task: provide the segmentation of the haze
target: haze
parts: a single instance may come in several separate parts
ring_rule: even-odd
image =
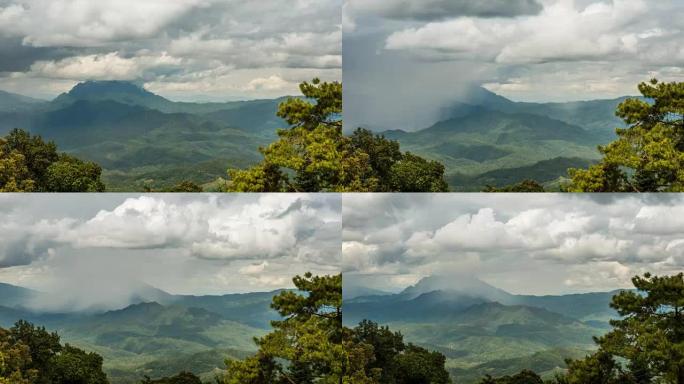
[[[346,0],[344,8],[344,67],[346,130],[362,126],[377,130],[396,129],[415,130],[427,127],[436,121],[441,110],[456,100],[467,96],[469,86],[481,86],[516,101],[548,102],[613,98],[637,94],[637,84],[655,77],[664,81],[683,81],[684,51],[681,44],[684,34],[681,21],[684,16],[684,3],[679,1],[613,0],[495,0],[469,1],[435,0],[416,2],[401,0]]]
[[[291,277],[310,271],[317,274],[339,274],[341,220],[339,195],[167,195],[96,194],[28,195],[0,195],[0,229],[3,239],[0,245],[0,282],[36,289],[51,294],[44,304],[52,309],[80,309],[92,307],[121,308],[139,290],[153,287],[175,294],[219,294],[264,291],[292,287]]]

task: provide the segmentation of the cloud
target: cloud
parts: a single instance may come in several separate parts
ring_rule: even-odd
[[[327,80],[341,80],[342,51],[341,0],[244,2],[232,0],[180,0],[171,2],[163,0],[119,1],[49,0],[10,0],[0,4],[0,53],[4,54],[0,66],[0,88],[23,94],[39,96],[36,85],[40,85],[40,97],[58,86],[60,92],[72,85],[64,83],[65,79],[77,81],[92,79],[144,80],[169,97],[205,101],[281,96],[292,92],[291,84],[317,77]],[[259,85],[255,80],[278,76],[288,83]]]
[[[182,64],[182,59],[171,56],[164,52],[156,56],[144,55],[127,58],[121,57],[118,52],[111,52],[106,54],[75,56],[56,61],[38,61],[32,64],[28,75],[47,78],[81,80],[132,80],[144,78],[148,71],[180,68]]]
[[[83,220],[71,218],[45,219],[4,228],[6,233],[16,233],[14,242],[7,241],[3,259],[8,266],[11,260],[27,264],[38,258],[48,250],[46,244],[68,246],[78,249],[120,249],[124,250],[165,249],[178,249],[199,258],[225,261],[246,260],[261,260],[288,257],[296,258],[304,262],[334,263],[339,252],[339,244],[334,241],[340,237],[341,223],[335,204],[327,201],[320,202],[312,195],[260,196],[253,201],[240,204],[227,203],[213,196],[204,201],[172,202],[160,197],[146,196],[126,199],[114,208],[97,212],[93,217]]]
[[[334,194],[161,194],[134,196],[129,194],[71,195],[12,194],[0,196],[0,232],[4,233],[0,247],[0,282],[29,287],[46,293],[34,305],[36,309],[51,311],[106,310],[124,307],[143,295],[151,293],[150,286],[175,294],[218,294],[261,291],[292,287],[291,278],[309,271],[317,275],[340,273],[341,264],[341,197]]]
[[[68,243],[75,247],[84,248],[160,249],[169,248],[182,248],[199,258],[230,261],[235,260],[268,259],[290,256],[298,256],[310,261],[326,262],[335,257],[328,247],[315,248],[310,245],[321,237],[329,237],[330,226],[334,227],[340,220],[334,216],[318,216],[322,213],[312,208],[310,198],[305,195],[277,198],[262,197],[256,202],[239,206],[224,205],[215,199],[203,203],[173,204],[157,198],[146,196],[128,199],[114,209],[101,211],[92,219],[72,226],[58,236],[57,240]],[[324,211],[329,215],[333,212]]]
[[[257,275],[263,273],[266,268],[269,265],[267,261],[263,261],[262,263],[256,264],[251,264],[243,267],[238,270],[239,273],[247,275]]]
[[[288,82],[277,75],[273,75],[266,78],[256,78],[250,81],[247,85],[247,89],[254,90],[260,89],[273,90],[277,90],[292,89],[297,87],[297,84],[295,83]]]
[[[485,276],[491,281],[510,286],[503,287],[516,292],[531,292],[538,294],[571,290],[611,289],[624,286],[634,274],[649,271],[662,274],[673,273],[684,269],[684,249],[677,212],[684,207],[684,200],[670,196],[655,197],[625,196],[609,201],[600,201],[590,197],[556,194],[540,196],[530,199],[528,195],[455,195],[433,196],[416,202],[413,195],[344,196],[343,267],[345,273],[353,275],[401,276],[440,273],[467,273]],[[536,273],[549,274],[535,283],[528,280]]]
[[[648,8],[644,0],[617,0],[612,3],[595,3],[578,11],[573,1],[558,1],[545,7],[539,15],[518,19],[492,19],[462,18],[430,23],[420,27],[406,29],[392,33],[387,39],[386,48],[393,50],[415,50],[430,53],[442,58],[450,54],[455,58],[482,58],[505,64],[517,64],[607,59],[617,61],[625,55],[638,54],[640,45],[647,45],[652,33],[638,33],[631,31],[630,24],[647,13]]]
[[[482,86],[515,101],[556,102],[614,98],[638,94],[637,84],[655,77],[667,81],[683,81],[684,49],[681,43],[684,33],[679,22],[684,15],[684,3],[673,1],[652,2],[641,0],[540,0],[543,9],[511,17],[492,17],[463,13],[444,13],[445,17],[427,18],[411,17],[411,12],[429,12],[440,7],[424,7],[425,2],[415,1],[358,1],[351,0],[343,11],[345,23],[344,49],[345,104],[347,131],[361,126],[377,131],[396,129],[411,131],[428,127],[444,118],[444,110],[460,100],[467,100],[472,86]],[[388,18],[381,15],[389,9],[405,18]],[[469,1],[469,5],[478,6],[489,2]],[[462,1],[444,2],[457,8]]]
[[[102,1],[66,0],[20,0],[0,10],[0,32],[5,34],[22,35],[25,44],[38,47],[55,46],[97,46],[107,43],[122,41],[127,39],[153,37],[164,27],[194,7],[206,6],[207,2],[203,0],[176,0],[172,2],[161,0],[136,1],[132,0]]]
[[[400,0],[348,0],[347,4],[357,12],[376,14],[385,18],[407,20],[436,20],[462,16],[491,17],[511,17],[538,13],[543,8],[537,0],[482,0],[478,1],[460,0],[426,0],[422,1]]]

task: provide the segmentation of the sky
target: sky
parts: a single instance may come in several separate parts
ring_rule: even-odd
[[[631,287],[631,277],[648,272],[659,275],[675,274],[684,270],[684,196],[676,194],[628,195],[602,194],[539,194],[530,199],[530,194],[373,194],[373,195],[343,195],[343,233],[342,264],[345,288],[363,287],[397,292],[428,276],[475,276],[488,283],[511,293],[540,295],[606,291]]]
[[[280,0],[258,1],[221,0],[0,0],[0,89],[29,96],[51,98],[86,80],[127,80],[143,84],[146,89],[174,100],[197,101],[213,101],[264,98],[298,94],[297,83],[317,77],[327,80],[341,80],[341,0]]]
[[[31,288],[55,294],[51,308],[123,307],[139,287],[151,286],[176,294],[218,294],[269,291],[280,288],[293,288],[291,277],[309,271],[315,274],[336,274],[340,272],[341,202],[339,194],[157,194],[152,195],[114,194],[1,194],[0,199],[0,282]]]
[[[655,77],[664,81],[684,81],[684,2],[676,0],[422,0],[346,0],[343,9],[343,41],[346,129],[363,126],[373,129],[396,129],[413,130],[429,126],[437,113],[452,102],[463,98],[471,86],[481,86],[516,101],[545,102],[612,98],[638,94],[637,84]]]

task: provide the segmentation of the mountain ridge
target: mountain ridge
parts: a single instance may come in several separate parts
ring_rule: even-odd
[[[168,189],[184,181],[190,181],[200,185],[213,185],[216,181],[226,177],[227,168],[247,168],[262,159],[258,149],[276,139],[276,129],[288,127],[287,122],[277,116],[279,105],[287,96],[274,99],[265,99],[211,103],[174,102],[153,93],[136,84],[123,81],[85,81],[52,100],[35,104],[26,108],[0,109],[0,135],[16,128],[25,129],[46,139],[55,141],[61,150],[83,159],[95,162],[103,167],[103,180],[109,191],[135,191]]]
[[[533,179],[551,189],[559,189],[563,178],[567,178],[567,168],[586,167],[596,162],[600,157],[597,146],[606,144],[615,139],[615,128],[624,127],[624,122],[615,115],[616,106],[630,96],[616,98],[562,103],[537,103],[515,102],[480,87],[474,87],[463,97],[442,110],[435,122],[417,131],[405,131],[400,129],[384,130],[381,134],[400,143],[403,149],[442,163],[446,169],[446,178],[451,187],[458,191],[480,191],[487,185],[498,187],[517,183],[527,179]],[[560,163],[552,164],[554,159],[569,159],[570,166],[563,168]]]

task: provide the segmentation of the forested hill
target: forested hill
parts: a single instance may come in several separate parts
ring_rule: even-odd
[[[606,144],[616,138],[615,129],[625,125],[615,114],[616,107],[627,97],[605,100],[596,100],[561,103],[535,103],[515,102],[484,89],[475,87],[461,100],[444,109],[434,124],[416,132],[406,132],[399,129],[391,129],[382,133],[386,136],[399,141],[403,149],[442,162],[446,167],[448,180],[453,189],[460,190],[481,190],[484,185],[501,186],[516,183],[526,179],[533,179],[552,187],[557,187],[560,178],[567,176],[567,169],[571,167],[584,167],[599,159],[597,145]]]
[[[532,369],[549,377],[564,364],[564,358],[582,356],[585,352],[594,348],[592,337],[606,332],[609,328],[608,320],[618,315],[608,306],[615,292],[608,292],[547,296],[513,295],[473,277],[427,277],[397,294],[385,294],[355,297],[344,301],[344,323],[351,327],[364,319],[375,321],[402,332],[406,340],[442,353],[447,357],[447,367],[459,383],[475,383],[486,374],[501,376],[525,369]]]
[[[128,191],[169,187],[186,179],[202,185],[225,175],[229,167],[241,168],[252,164],[259,160],[258,147],[274,140],[276,129],[287,127],[285,122],[276,116],[277,107],[285,98],[219,103],[198,103],[174,102],[152,93],[133,83],[118,81],[88,81],[77,85],[71,90],[48,102],[0,92],[0,133],[4,134],[14,128],[22,128],[56,142],[59,148],[80,158],[98,163],[104,168],[103,180],[110,191],[124,190]]]
[[[270,327],[270,321],[281,318],[270,307],[272,298],[281,291],[205,296],[173,295],[149,286],[142,286],[138,293],[131,296],[128,304],[120,308],[108,309],[86,309],[77,312],[62,310],[42,310],[35,306],[49,299],[44,293],[6,284],[0,284],[0,327],[9,328],[20,319],[44,326],[49,330],[58,332],[64,341],[89,351],[98,352],[104,359],[104,369],[113,384],[137,383],[147,375],[153,378],[172,376],[181,371],[190,371],[208,381],[213,379],[216,370],[225,368],[224,359],[229,358],[244,358],[255,351],[253,338],[265,334]]]

